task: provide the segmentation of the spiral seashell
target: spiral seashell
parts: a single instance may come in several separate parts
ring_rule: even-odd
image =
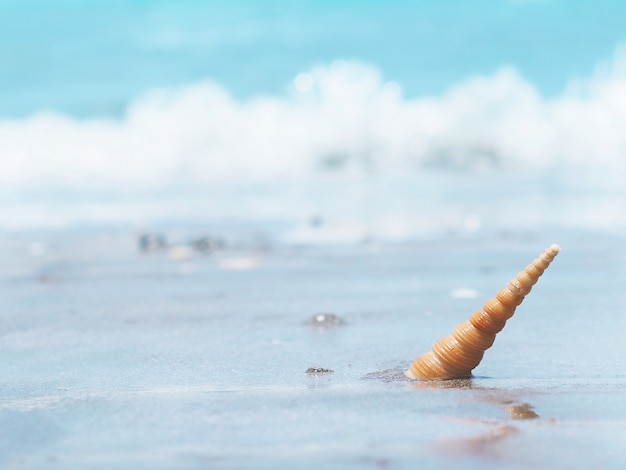
[[[432,349],[415,360],[404,375],[411,379],[423,379],[428,380],[466,378],[471,376],[471,372],[480,362],[486,349],[492,346],[497,333],[502,330],[507,320],[513,316],[516,308],[523,300],[561,249],[558,245],[553,244],[522,271],[491,299],[484,304],[483,308],[472,315],[469,320],[460,324],[453,330],[452,334],[441,339],[435,343]]]

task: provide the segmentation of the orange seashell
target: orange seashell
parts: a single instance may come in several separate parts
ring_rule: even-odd
[[[496,294],[495,298],[487,301],[484,305],[482,310],[475,312],[468,321],[462,323],[455,328],[452,334],[441,339],[435,343],[432,349],[415,360],[404,375],[411,379],[423,379],[427,380],[467,378],[471,376],[471,372],[480,362],[486,349],[492,345],[498,332],[502,330],[507,320],[512,317],[516,309],[560,250],[559,245],[552,245],[546,250]]]

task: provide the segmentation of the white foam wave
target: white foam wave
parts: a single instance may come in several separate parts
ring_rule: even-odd
[[[42,112],[22,120],[0,121],[0,182],[4,187],[39,186],[85,187],[102,186],[157,186],[183,182],[242,181],[308,177],[330,171],[344,174],[414,172],[430,167],[464,170],[495,166],[505,170],[564,171],[586,181],[598,181],[606,185],[624,172],[626,149],[626,52],[618,50],[612,62],[599,68],[589,79],[572,81],[559,97],[544,98],[512,68],[503,68],[491,76],[470,78],[440,96],[404,99],[399,84],[384,81],[375,67],[357,63],[336,62],[298,75],[285,97],[260,97],[246,102],[235,101],[224,88],[210,81],[180,88],[157,90],[131,104],[122,120],[106,119],[79,120],[52,112]]]
[[[131,104],[122,119],[77,119],[52,112],[41,112],[26,119],[0,121],[0,227],[14,229],[116,223],[148,226],[154,221],[275,221],[282,239],[290,243],[409,239],[413,237],[554,226],[590,228],[626,232],[623,197],[626,163],[626,52],[624,48],[586,79],[572,80],[560,96],[545,98],[514,69],[506,66],[491,76],[469,78],[440,96],[405,99],[398,83],[385,81],[375,66],[339,61],[298,74],[284,97],[265,96],[243,102],[233,99],[223,87],[211,82],[154,91]]]

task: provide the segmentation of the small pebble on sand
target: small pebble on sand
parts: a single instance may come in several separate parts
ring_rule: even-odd
[[[329,374],[335,372],[331,369],[318,367],[311,367],[306,370],[306,374],[310,375],[314,375]]]

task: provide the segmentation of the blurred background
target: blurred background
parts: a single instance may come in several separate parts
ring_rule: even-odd
[[[162,226],[228,224],[261,227],[280,240],[297,243],[378,240],[393,241],[456,234],[574,228],[622,234],[626,228],[624,184],[626,167],[626,3],[617,1],[565,0],[362,0],[221,0],[0,0],[0,228],[11,230],[113,226],[149,228]]]
[[[626,0],[0,0],[0,468],[231,468],[415,468],[575,468],[626,468],[626,248]],[[449,384],[405,382],[402,372],[437,339],[447,334],[551,242],[564,249],[469,380]]]

